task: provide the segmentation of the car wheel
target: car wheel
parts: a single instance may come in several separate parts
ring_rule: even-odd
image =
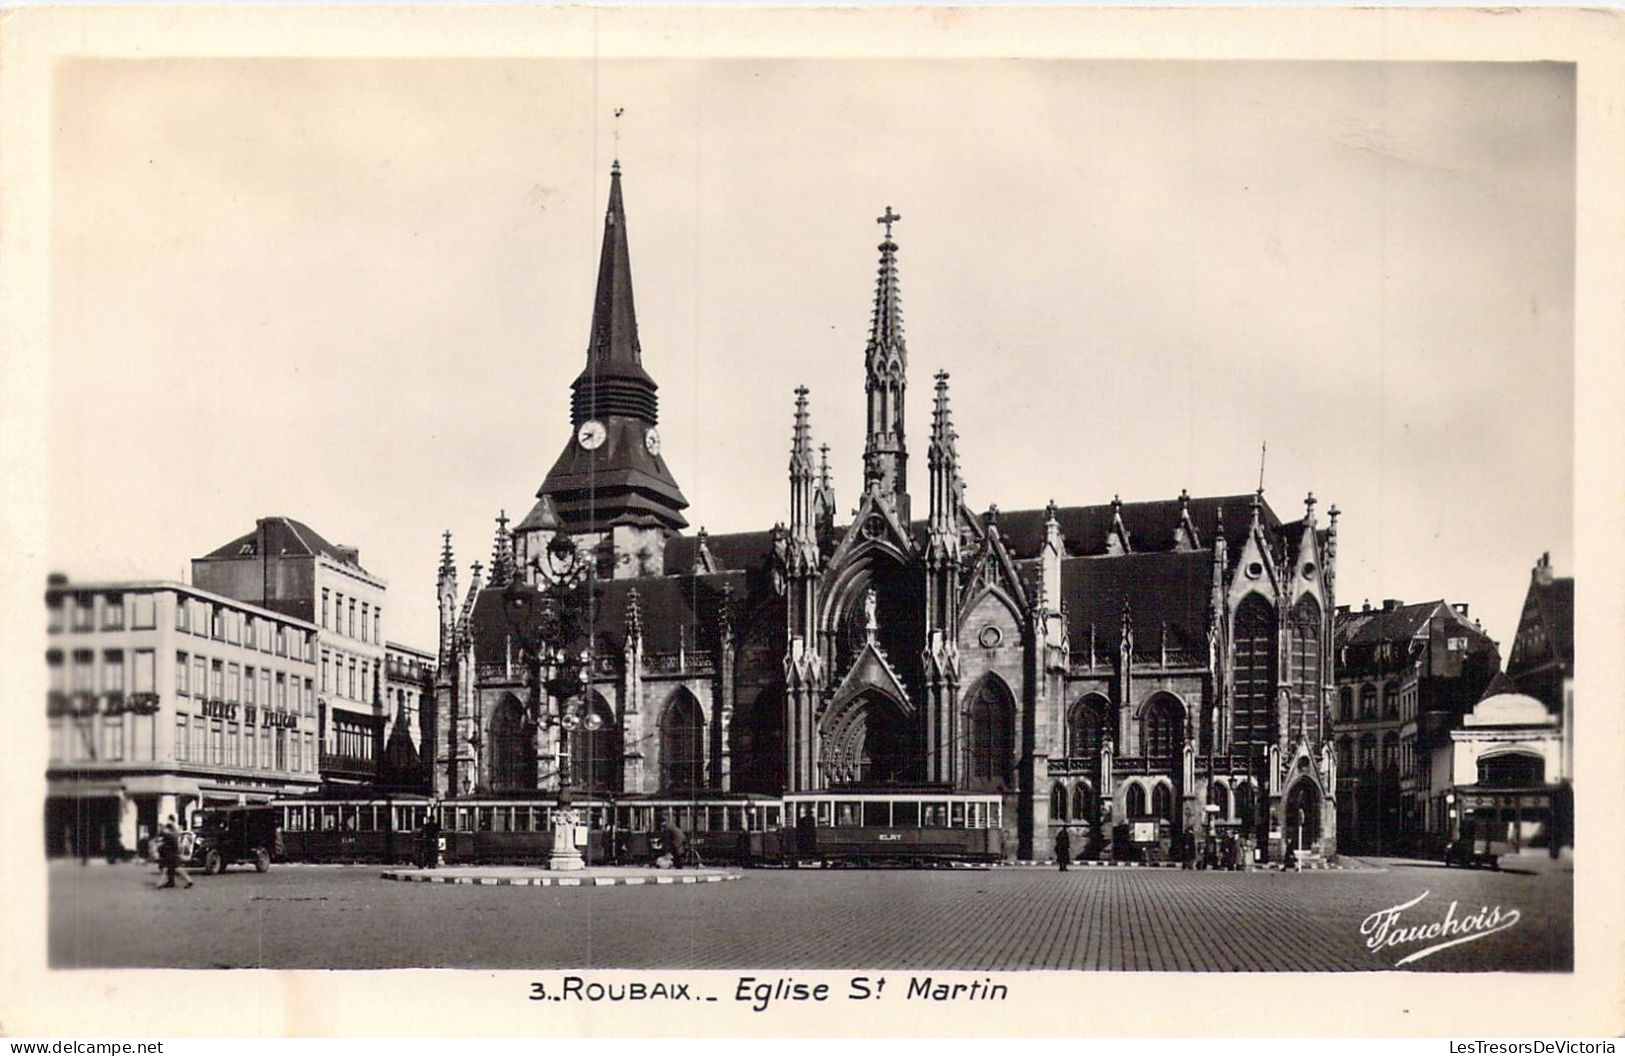
[[[211,850],[206,853],[204,865],[204,871],[206,875],[216,875],[223,871],[224,865],[223,860],[218,851]]]
[[[256,850],[255,861],[255,868],[257,872],[264,873],[268,871],[271,864],[269,852],[263,849]]]

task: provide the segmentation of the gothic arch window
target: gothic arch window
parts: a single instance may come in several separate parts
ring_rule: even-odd
[[[1050,806],[1051,819],[1055,821],[1067,821],[1069,800],[1066,787],[1060,783],[1056,783],[1052,788]]]
[[[667,705],[660,724],[662,791],[672,792],[691,791],[703,787],[704,764],[703,717],[698,703],[686,689],[680,689]]]
[[[1174,801],[1173,790],[1168,784],[1160,782],[1154,786],[1152,794],[1152,812],[1157,818],[1167,820],[1171,822],[1175,821],[1174,812]]]
[[[1237,784],[1235,788],[1236,816],[1239,821],[1245,824],[1254,822],[1255,804],[1254,790],[1251,783],[1243,781]]]
[[[1399,711],[1400,695],[1400,687],[1398,681],[1388,681],[1383,688],[1383,709],[1386,717],[1396,717]]]
[[[1217,781],[1212,781],[1209,786],[1208,795],[1208,802],[1218,808],[1217,817],[1223,819],[1230,817],[1230,796],[1229,789],[1223,784]]]
[[[1545,762],[1541,756],[1530,752],[1512,751],[1480,758],[1477,764],[1478,784],[1498,788],[1514,788],[1538,786],[1545,781]]]
[[[1292,609],[1291,641],[1292,689],[1289,718],[1290,730],[1295,737],[1307,723],[1318,727],[1318,708],[1322,681],[1321,608],[1313,597],[1304,595]]]
[[[1080,782],[1073,787],[1071,816],[1074,821],[1088,821],[1092,823],[1095,819],[1092,787],[1084,782]]]
[[[1375,685],[1370,683],[1364,683],[1361,688],[1361,697],[1360,718],[1365,719],[1376,717],[1376,701],[1377,693]]]
[[[488,783],[493,792],[529,791],[536,787],[536,761],[533,734],[525,720],[523,707],[517,697],[510,693],[500,700],[493,711],[489,725],[488,764]]]
[[[1125,810],[1127,818],[1140,818],[1146,815],[1146,800],[1144,787],[1137,783],[1130,783],[1127,789],[1125,797]]]
[[[1241,602],[1234,619],[1234,688],[1233,743],[1242,747],[1267,744],[1271,738],[1274,708],[1274,681],[1277,664],[1276,623],[1273,609],[1261,596],[1251,592]]]
[[[622,759],[622,735],[613,711],[600,695],[593,693],[591,699],[591,708],[583,716],[595,716],[600,728],[591,730],[585,722],[570,733],[569,764],[572,785],[579,789],[589,789],[596,792],[619,792],[621,785]]]
[[[969,711],[968,776],[972,789],[993,790],[1007,787],[1013,763],[1014,723],[1014,702],[1008,689],[1000,678],[990,676],[983,679],[972,700]]]
[[[1183,750],[1184,738],[1184,708],[1177,698],[1168,693],[1157,693],[1146,706],[1143,722],[1143,753],[1148,759],[1158,762],[1168,761],[1177,758]]]
[[[1354,761],[1354,743],[1352,738],[1345,737],[1338,740],[1338,769],[1344,773],[1352,773]]]
[[[1099,694],[1089,694],[1075,703],[1068,714],[1066,754],[1068,758],[1092,762],[1098,759],[1103,746],[1106,729],[1107,700]]]

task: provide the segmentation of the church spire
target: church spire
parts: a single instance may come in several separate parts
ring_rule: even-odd
[[[930,483],[929,506],[929,535],[932,554],[951,559],[958,557],[959,530],[958,523],[959,491],[957,454],[949,400],[949,373],[939,370],[935,376],[935,393],[928,460]]]
[[[795,391],[795,401],[791,456],[789,464],[790,499],[790,530],[792,553],[792,568],[815,568],[817,557],[817,504],[814,486],[815,474],[808,408],[808,388],[799,385]]]
[[[892,238],[892,225],[902,218],[888,206],[877,222],[885,225],[885,236],[879,247],[880,257],[869,339],[865,357],[868,415],[865,454],[865,489],[894,498],[900,520],[908,522],[907,465],[904,415],[907,355],[903,332],[896,260],[897,245]]]
[[[681,511],[688,505],[663,459],[657,427],[657,386],[642,366],[631,275],[628,231],[619,164],[611,172],[593,311],[585,366],[572,385],[571,418],[572,434],[536,496],[550,498],[565,532],[599,532],[622,526],[646,532],[669,532],[687,527]]]

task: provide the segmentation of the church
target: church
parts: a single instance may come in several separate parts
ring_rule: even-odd
[[[1006,853],[1021,859],[1047,858],[1059,830],[1091,853],[1228,836],[1268,857],[1335,852],[1335,762],[1329,734],[1338,513],[1332,506],[1322,527],[1311,494],[1297,519],[1285,522],[1259,493],[1007,510],[966,505],[947,373],[935,374],[921,503],[911,491],[905,405],[909,360],[900,308],[895,213],[886,209],[862,380],[867,411],[862,494],[851,520],[839,517],[826,450],[815,445],[806,388],[792,394],[785,520],[757,532],[689,534],[685,498],[661,451],[657,391],[639,345],[620,163],[612,168],[586,362],[573,384],[568,436],[522,521],[499,517],[489,567],[474,564],[464,585],[447,536],[438,573],[440,636],[431,751],[436,795],[535,794],[568,788],[578,797],[782,795],[820,790],[930,789],[1001,796]]]

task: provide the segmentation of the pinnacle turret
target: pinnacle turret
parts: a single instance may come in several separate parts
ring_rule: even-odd
[[[897,244],[892,240],[891,226],[902,218],[888,207],[878,221],[886,226],[886,236],[879,246],[880,260],[865,361],[868,414],[865,453],[865,489],[893,499],[900,518],[906,524],[908,515],[906,434],[904,417],[907,358],[903,332],[896,260]]]

